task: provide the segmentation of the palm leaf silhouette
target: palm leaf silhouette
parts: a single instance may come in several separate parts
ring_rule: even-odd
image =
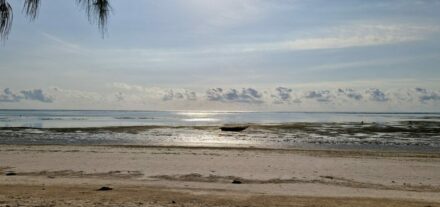
[[[0,38],[3,40],[7,39],[9,33],[12,25],[13,15],[12,8],[9,3],[5,0],[0,0]]]
[[[103,36],[103,38],[107,30],[107,24],[109,16],[112,10],[110,5],[109,0],[75,0],[86,12],[89,22],[93,24],[97,24],[98,28]],[[0,40],[6,40],[11,30],[13,18],[13,10],[11,6],[7,0],[0,0]],[[42,0],[25,0],[23,7],[23,12],[31,21],[37,19],[38,11]]]
[[[24,2],[23,11],[31,20],[35,20],[37,16],[38,12],[38,8],[40,3],[40,0],[27,0]]]

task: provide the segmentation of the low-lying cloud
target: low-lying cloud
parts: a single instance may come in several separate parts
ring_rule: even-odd
[[[348,88],[349,89],[338,89],[338,91],[337,91],[339,95],[342,95],[347,97],[351,99],[357,100],[358,101],[363,99],[363,98],[362,94],[352,89]]]
[[[108,108],[139,109],[155,110],[158,106],[162,110],[173,110],[175,106],[183,110],[187,107],[191,109],[216,110],[241,109],[238,107],[244,107],[248,110],[317,110],[357,110],[361,111],[368,110],[409,110],[416,111],[420,109],[425,109],[435,111],[440,109],[440,91],[424,88],[407,88],[385,89],[373,88],[361,89],[357,88],[317,89],[309,89],[289,87],[263,88],[217,88],[194,90],[179,88],[162,88],[125,85],[109,91],[100,92],[82,91],[56,88],[46,89],[13,90],[8,87],[0,91],[0,106],[11,107],[20,106],[21,102],[27,101],[28,103],[22,106],[30,106],[30,101],[42,103],[54,103],[50,106],[61,108],[63,104],[71,108],[78,106],[85,108],[100,108],[104,105]],[[57,100],[55,105],[53,100]]]
[[[228,103],[229,102],[234,103],[242,103],[259,104],[264,102],[262,93],[257,90],[253,88],[233,89],[213,88],[215,89],[210,89],[206,91],[206,97],[208,101],[216,101]]]
[[[191,101],[195,101],[197,100],[197,96],[196,92],[187,90],[180,91],[176,91],[172,89],[171,89],[167,91],[165,95],[163,95],[162,100],[164,101],[183,100]]]
[[[17,102],[21,100],[22,98],[23,97],[19,95],[21,94],[16,94],[9,89],[10,88],[5,88],[1,94],[0,95],[0,102]]]
[[[427,89],[419,88],[414,89],[419,93],[419,100],[424,103],[431,101],[440,101],[440,93],[438,92],[432,91]]]
[[[22,91],[16,92],[13,91],[9,88],[5,88],[1,94],[0,92],[0,102],[19,102],[22,100],[26,100],[37,101],[47,103],[51,103],[55,100],[52,97],[48,96],[44,93],[42,89],[20,90]]]
[[[297,103],[301,103],[301,100],[295,97],[294,98],[293,89],[284,87],[278,87],[274,90],[276,91],[270,95],[272,96],[270,96],[273,100],[272,102],[275,104],[288,104]]]
[[[379,89],[368,89],[366,92],[370,98],[370,100],[378,102],[385,102],[389,100],[389,99],[385,94],[384,92]]]
[[[34,89],[32,90],[24,90],[20,92],[24,97],[24,99],[29,100],[39,101],[42,102],[49,103],[53,102],[53,98],[51,97],[49,97],[44,94],[42,89]]]
[[[329,90],[315,90],[317,91],[312,91],[306,92],[306,95],[304,97],[308,99],[313,99],[319,102],[331,102],[331,100],[333,96]]]

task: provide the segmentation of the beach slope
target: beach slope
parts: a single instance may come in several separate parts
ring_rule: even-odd
[[[295,150],[280,150],[245,148],[166,147],[114,146],[77,146],[35,145],[31,146],[17,145],[0,145],[0,206],[421,206],[440,206],[440,154],[430,153],[412,153],[369,151]]]

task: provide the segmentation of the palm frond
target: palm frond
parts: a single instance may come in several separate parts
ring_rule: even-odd
[[[88,18],[91,23],[96,23],[103,36],[104,36],[107,30],[107,24],[110,13],[112,9],[108,0],[77,0],[77,3],[85,9]]]
[[[109,0],[76,0],[76,2],[84,8],[86,12],[88,19],[91,23],[97,23],[98,27],[101,32],[103,37],[107,31],[107,23],[112,9],[110,5]],[[12,23],[13,17],[13,11],[11,6],[7,0],[0,0],[0,40],[6,40],[11,30]],[[38,14],[38,10],[41,2],[41,0],[25,0],[23,7],[23,11],[30,20],[35,20]]]
[[[27,16],[31,19],[29,20],[35,20],[36,16],[37,17],[39,5],[40,4],[40,0],[25,0],[23,8],[23,12],[25,12],[26,16]]]
[[[10,5],[6,0],[0,0],[0,39],[3,40],[7,39],[9,33],[12,25],[13,15],[12,7]]]

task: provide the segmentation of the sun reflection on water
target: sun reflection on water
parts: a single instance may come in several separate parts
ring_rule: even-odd
[[[227,113],[225,112],[216,112],[208,111],[210,112],[202,111],[193,111],[191,112],[178,112],[177,115],[182,116],[184,116],[180,119],[185,122],[221,122],[222,120],[220,116],[223,114]]]
[[[186,119],[183,119],[183,121],[190,122],[216,122],[220,121],[220,119],[212,118],[190,118]]]
[[[208,111],[189,111],[185,112],[181,112],[175,113],[178,115],[190,117],[206,117],[215,116],[223,114],[228,114],[228,112],[224,112]]]

